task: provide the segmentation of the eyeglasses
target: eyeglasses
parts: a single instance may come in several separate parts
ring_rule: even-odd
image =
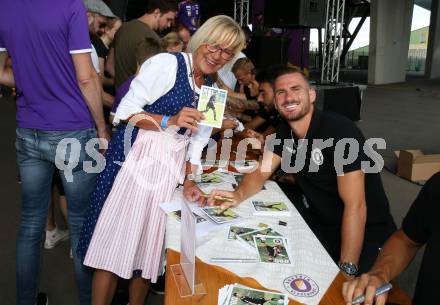
[[[229,60],[234,56],[234,52],[229,49],[226,49],[222,48],[217,44],[206,44],[206,46],[207,50],[211,53],[215,53],[219,51],[220,51],[220,56],[225,60]]]

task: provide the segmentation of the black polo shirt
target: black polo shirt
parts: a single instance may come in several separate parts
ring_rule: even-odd
[[[342,220],[344,208],[344,204],[338,193],[337,180],[337,174],[347,173],[361,169],[362,161],[371,161],[364,152],[363,148],[365,140],[360,130],[353,122],[342,116],[329,112],[322,112],[315,107],[310,125],[304,140],[298,140],[285,120],[281,120],[277,128],[275,141],[279,140],[279,145],[275,145],[273,151],[282,158],[282,170],[286,172],[293,172],[294,178],[304,195],[307,214],[303,216],[313,231],[320,231],[318,238],[332,241],[336,243],[340,241]],[[367,209],[367,218],[364,244],[368,242],[380,246],[395,230],[395,225],[389,210],[389,204],[383,188],[380,173],[365,173],[365,189]],[[341,144],[348,139],[358,143],[359,153],[354,155],[353,161],[345,166],[339,165],[335,166],[335,151],[341,151],[340,155],[344,155],[347,159],[349,152],[348,145]],[[320,146],[319,141],[326,141],[334,143],[328,147]],[[295,167],[289,170],[286,166]],[[302,162],[304,166],[300,166]]]
[[[440,221],[438,220],[440,213],[440,173],[437,173],[427,181],[405,217],[402,224],[402,229],[409,238],[415,242],[421,244],[426,244],[425,250],[418,277],[413,301],[412,305],[417,305],[434,304],[438,294],[436,290],[440,285],[440,277],[438,276],[440,272]]]

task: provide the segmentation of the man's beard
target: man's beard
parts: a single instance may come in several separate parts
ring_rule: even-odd
[[[299,113],[290,114],[286,114],[283,112],[281,112],[279,111],[281,117],[286,120],[286,121],[291,122],[297,121],[301,119],[305,116],[311,111],[311,107],[310,103],[306,103],[300,111]],[[285,105],[281,106],[284,107],[284,106]]]

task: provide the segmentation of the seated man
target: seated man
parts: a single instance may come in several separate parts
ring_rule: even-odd
[[[304,218],[333,259],[338,262],[342,271],[351,276],[357,273],[359,264],[360,270],[369,270],[384,242],[395,231],[395,224],[390,214],[388,201],[377,169],[365,168],[371,165],[371,159],[367,157],[377,153],[370,150],[363,151],[365,140],[361,132],[353,122],[339,115],[320,111],[314,107],[316,94],[301,71],[293,68],[282,68],[277,73],[274,84],[275,106],[283,119],[278,126],[275,141],[267,141],[266,149],[259,167],[253,172],[245,176],[242,182],[234,192],[215,190],[211,193],[208,204],[221,204],[223,208],[235,206],[259,191],[264,183],[280,165],[282,170],[293,175],[296,183],[304,194],[302,201],[307,208],[301,212]],[[216,196],[230,197],[232,202],[215,202]]]
[[[276,69],[269,69],[258,73],[256,79],[259,84],[259,91],[257,99],[260,105],[257,115],[250,121],[245,124],[245,130],[237,135],[241,137],[248,137],[257,139],[264,145],[265,138],[269,135],[275,133],[275,127],[279,124],[280,118],[279,114],[274,105],[274,97],[273,82]]]
[[[440,227],[437,218],[440,213],[440,172],[429,179],[410,208],[402,223],[402,228],[397,231],[387,240],[370,272],[343,284],[343,295],[348,304],[357,296],[365,294],[365,304],[373,304],[375,289],[392,280],[406,268],[415,256],[418,250],[426,244],[424,255],[419,273],[412,305],[436,304],[437,294],[436,290],[440,284],[439,274],[440,268],[438,261],[440,254]],[[384,294],[377,297],[374,304],[385,304],[388,295]]]
[[[243,99],[255,99],[258,95],[258,83],[255,78],[256,74],[256,70],[254,65],[250,59],[246,57],[237,60],[232,67],[231,70],[237,80],[238,84],[236,85],[235,92],[237,92],[241,95],[236,96]]]

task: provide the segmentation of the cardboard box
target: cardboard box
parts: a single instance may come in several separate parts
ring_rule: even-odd
[[[421,150],[402,150],[394,152],[398,158],[397,173],[398,177],[399,176],[412,181],[424,181],[428,180],[431,176],[440,171],[440,154],[425,155]]]

